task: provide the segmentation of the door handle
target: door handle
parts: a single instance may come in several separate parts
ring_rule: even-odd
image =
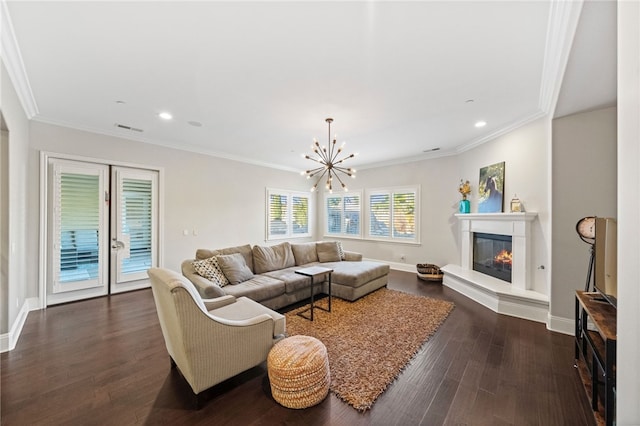
[[[115,239],[111,247],[113,249],[119,250],[125,248],[125,246],[124,242],[116,240]]]

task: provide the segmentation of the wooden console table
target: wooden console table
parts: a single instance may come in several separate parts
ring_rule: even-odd
[[[575,312],[575,366],[578,370],[588,397],[590,399],[596,423],[600,425],[612,426],[615,421],[616,365],[617,329],[617,309],[602,299],[600,293],[576,291]]]

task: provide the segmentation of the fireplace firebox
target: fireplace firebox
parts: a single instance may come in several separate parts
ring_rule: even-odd
[[[473,233],[473,270],[486,274],[510,283],[512,279],[512,237],[504,235],[480,233]]]

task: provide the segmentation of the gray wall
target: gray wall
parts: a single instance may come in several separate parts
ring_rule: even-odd
[[[2,61],[0,76],[2,83],[0,103],[5,124],[8,130],[8,158],[6,162],[8,169],[5,173],[8,181],[8,206],[3,208],[8,217],[8,234],[2,237],[7,239],[2,243],[8,248],[7,259],[7,283],[3,293],[7,295],[0,300],[3,312],[0,327],[0,332],[4,333],[8,332],[16,320],[26,300],[27,270],[32,268],[27,268],[27,252],[32,256],[28,257],[33,260],[37,251],[27,251],[26,243],[27,227],[27,171],[26,167],[29,142],[29,123],[4,64]]]
[[[0,112],[0,334],[8,332],[8,308],[7,304],[8,296],[8,285],[9,281],[8,272],[9,253],[8,234],[9,199],[8,178],[8,155],[9,133],[6,127],[2,114]]]
[[[553,147],[552,164],[553,184],[552,243],[553,249],[552,260],[551,313],[552,317],[573,318],[575,290],[585,288],[590,250],[590,246],[579,239],[575,229],[577,221],[586,216],[617,217],[617,140],[616,127],[617,113],[615,107],[602,109],[558,118],[553,121]]]

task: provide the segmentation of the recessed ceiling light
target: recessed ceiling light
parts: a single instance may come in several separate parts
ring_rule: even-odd
[[[479,121],[475,123],[475,127],[480,128],[486,126],[487,123],[484,121]]]
[[[171,114],[167,112],[162,112],[158,114],[159,117],[165,120],[169,120],[173,118],[172,114]]]
[[[188,121],[187,123],[192,126],[197,127],[202,127],[202,123],[197,121]]]

